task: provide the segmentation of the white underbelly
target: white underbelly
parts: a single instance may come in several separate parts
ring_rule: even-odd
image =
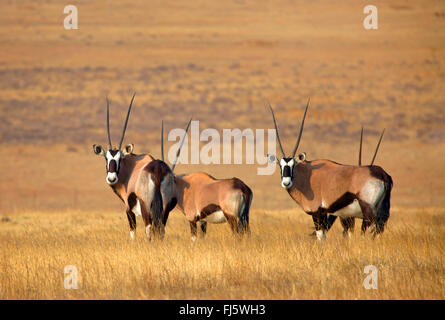
[[[217,211],[216,211],[208,215],[204,218],[202,220],[207,222],[217,224],[226,222],[227,220],[224,214],[221,210]]]
[[[335,212],[330,214],[340,217],[345,217],[343,218],[349,217],[362,218],[363,220],[363,216],[361,208],[357,199],[354,199],[352,203],[345,207]]]
[[[138,198],[134,207],[133,205],[132,212],[137,216],[141,216],[141,208],[140,203]]]

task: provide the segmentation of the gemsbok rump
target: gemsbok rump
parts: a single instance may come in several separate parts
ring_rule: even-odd
[[[136,228],[136,216],[142,216],[145,226],[146,235],[150,241],[152,232],[154,237],[162,239],[165,232],[165,225],[167,221],[169,213],[176,205],[174,178],[173,174],[167,164],[160,160],[155,160],[150,154],[143,154],[137,155],[133,153],[134,148],[134,144],[128,144],[121,150],[129,117],[135,95],[133,95],[128,110],[120,142],[117,148],[113,148],[110,135],[109,116],[109,102],[107,97],[107,118],[108,148],[106,151],[101,145],[93,145],[94,154],[104,156],[106,163],[106,182],[112,189],[117,196],[124,202],[130,227],[130,236],[133,240]]]
[[[318,160],[308,161],[304,152],[300,154],[295,158],[302,135],[305,119],[309,104],[308,100],[300,128],[296,144],[290,157],[286,157],[279,136],[278,129],[272,107],[268,104],[277,134],[277,138],[282,158],[278,161],[281,171],[281,186],[286,189],[295,202],[308,214],[312,216],[318,240],[325,239],[328,228],[328,215],[333,215],[345,218],[363,218],[362,231],[363,235],[369,226],[373,224],[373,236],[383,232],[390,213],[390,195],[393,184],[392,179],[381,167],[372,165],[366,166],[358,166],[344,165],[328,160]],[[348,234],[348,226],[342,225],[345,229],[343,234]]]
[[[234,234],[242,235],[246,233],[250,233],[249,222],[249,211],[253,195],[251,189],[242,181],[236,177],[229,179],[217,179],[206,173],[201,172],[179,175],[175,175],[177,206],[183,213],[189,222],[191,230],[192,240],[195,241],[197,237],[197,223],[199,222],[203,237],[206,233],[207,229],[207,222],[216,224],[228,222]],[[179,156],[180,149],[185,138],[185,135],[176,154],[176,159],[172,167],[172,172]]]

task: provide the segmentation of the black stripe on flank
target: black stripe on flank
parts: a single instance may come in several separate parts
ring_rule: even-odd
[[[202,219],[211,214],[217,211],[220,211],[221,209],[219,205],[213,204],[209,204],[201,210],[200,214],[200,218]]]
[[[198,220],[201,219],[203,219],[209,215],[217,211],[222,211],[220,206],[219,206],[216,204],[210,204],[201,209],[201,211]]]
[[[355,194],[348,192],[347,192],[344,194],[338,199],[333,203],[331,204],[327,210],[328,213],[333,213],[347,206],[353,202],[357,197]]]

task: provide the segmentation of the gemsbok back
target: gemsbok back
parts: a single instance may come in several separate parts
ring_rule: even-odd
[[[251,189],[242,181],[236,177],[229,179],[217,179],[206,173],[201,172],[179,175],[175,175],[177,206],[183,213],[189,222],[191,230],[192,240],[195,241],[197,237],[197,223],[199,222],[203,237],[207,230],[207,222],[218,224],[228,222],[234,234],[243,235],[250,232],[249,223],[249,211],[253,195]],[[172,171],[174,170],[182,144],[186,136],[184,136],[172,167]]]
[[[296,144],[290,157],[286,157],[279,136],[278,129],[272,107],[268,104],[273,119],[282,158],[278,161],[281,171],[281,186],[286,189],[295,202],[308,214],[312,216],[318,240],[325,239],[328,228],[328,215],[333,215],[345,218],[363,218],[362,231],[363,235],[369,226],[373,225],[373,237],[383,231],[390,214],[390,196],[393,183],[392,179],[381,167],[372,165],[366,166],[358,166],[344,165],[328,160],[318,160],[308,161],[304,152],[296,155],[303,131],[304,123],[309,104],[308,100],[300,128]],[[344,229],[344,234],[348,234],[348,226],[343,225]]]
[[[106,163],[106,181],[116,195],[124,202],[130,227],[130,236],[133,240],[136,227],[136,216],[142,216],[145,226],[146,235],[151,242],[152,231],[154,237],[162,239],[165,233],[165,225],[167,221],[169,213],[176,205],[174,178],[173,174],[167,164],[160,160],[155,160],[151,155],[145,154],[137,155],[133,153],[134,148],[134,144],[127,144],[122,150],[122,146],[135,94],[133,95],[128,110],[120,142],[117,148],[113,148],[110,135],[109,116],[109,102],[107,97],[107,119],[108,149],[106,150],[100,145],[93,144],[94,154],[104,156]]]

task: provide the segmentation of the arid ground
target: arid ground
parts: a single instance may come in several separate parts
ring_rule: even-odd
[[[101,298],[124,299],[445,299],[445,98],[445,4],[441,1],[371,1],[378,9],[378,30],[364,30],[363,1],[211,1],[77,1],[79,30],[64,30],[64,5],[58,1],[27,1],[0,2],[0,267],[0,299],[88,299]],[[215,128],[265,129],[274,127],[264,101],[269,100],[275,109],[285,151],[290,153],[296,140],[305,102],[312,97],[300,148],[310,160],[324,158],[347,164],[357,164],[360,127],[365,126],[363,163],[369,163],[381,130],[387,128],[376,162],[394,178],[391,216],[383,236],[375,240],[360,235],[360,219],[352,239],[342,239],[340,224],[334,225],[323,244],[308,235],[313,231],[312,218],[301,211],[281,187],[279,170],[268,176],[257,175],[258,165],[177,165],[177,174],[204,170],[219,178],[239,176],[254,192],[251,214],[252,237],[241,241],[234,240],[227,225],[209,225],[208,238],[191,243],[188,223],[179,211],[173,211],[163,243],[147,243],[139,219],[136,241],[130,242],[124,206],[105,183],[105,161],[93,154],[92,143],[106,144],[106,95],[111,99],[111,129],[114,142],[119,140],[128,103],[135,90],[137,94],[124,142],[135,143],[135,153],[148,153],[160,158],[160,125],[163,118],[166,130],[184,127],[190,117],[200,121],[200,129]],[[64,267],[74,264],[79,272],[79,289],[64,289]],[[378,290],[365,290],[363,283],[367,264],[378,267]],[[174,142],[166,142],[167,151]]]

